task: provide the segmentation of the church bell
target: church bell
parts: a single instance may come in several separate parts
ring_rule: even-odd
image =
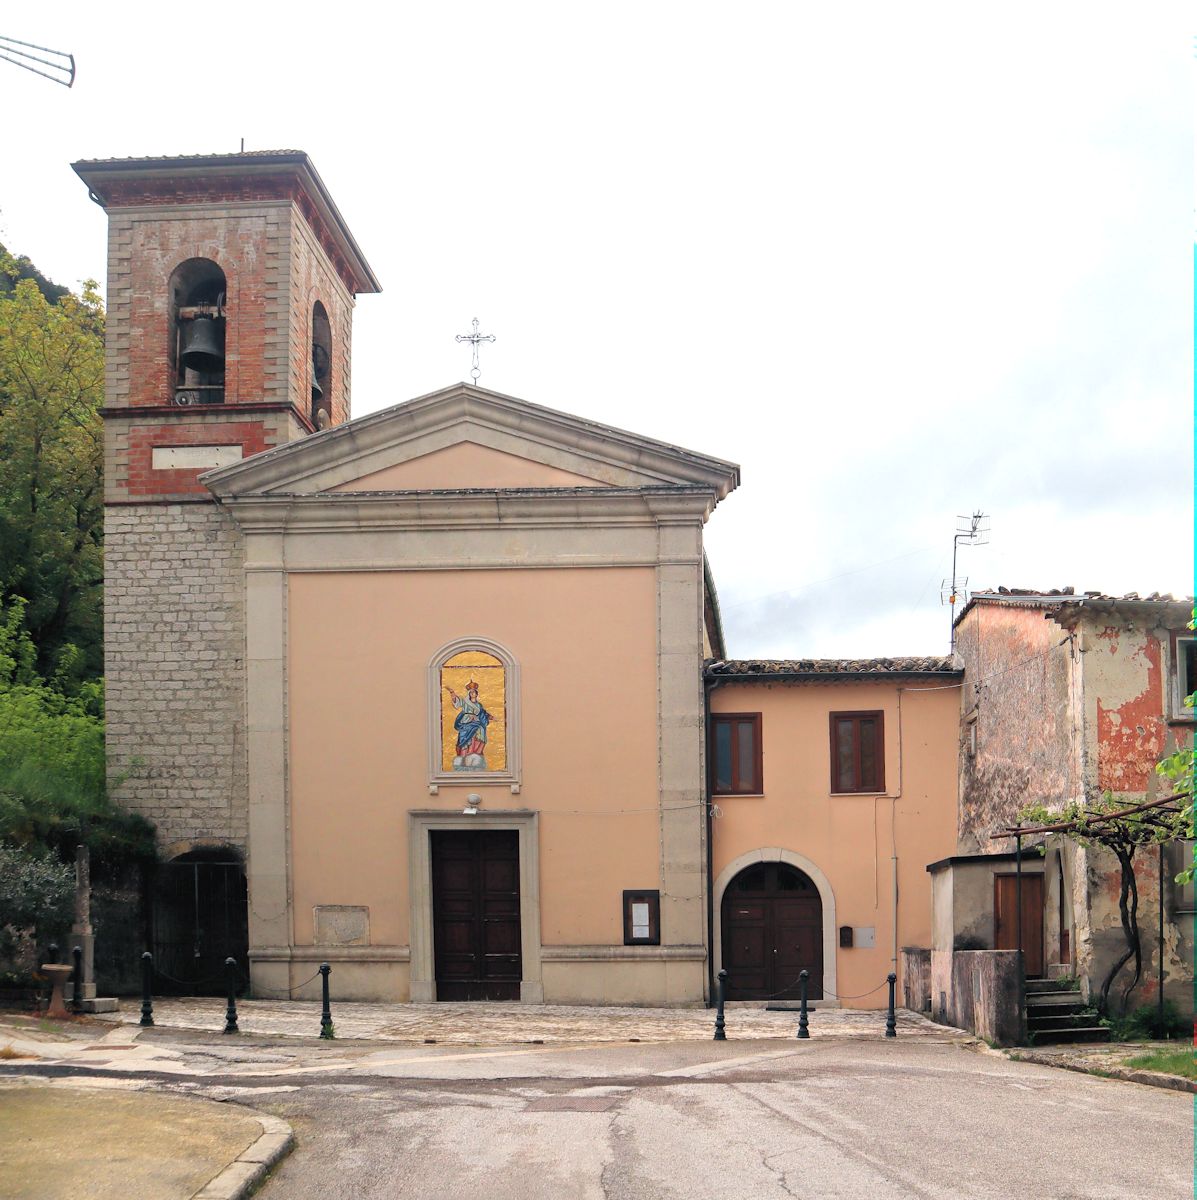
[[[215,318],[200,317],[183,324],[180,361],[187,369],[203,372],[214,372],[224,370],[223,332]]]

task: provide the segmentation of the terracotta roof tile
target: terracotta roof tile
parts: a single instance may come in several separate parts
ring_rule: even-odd
[[[954,665],[951,656],[907,656],[893,658],[839,659],[749,660],[723,660],[707,663],[706,674],[714,677],[737,676],[874,676],[960,674],[960,668]]]

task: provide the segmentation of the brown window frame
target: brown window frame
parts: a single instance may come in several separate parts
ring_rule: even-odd
[[[758,712],[724,713],[711,713],[710,742],[709,746],[711,790],[712,795],[730,796],[737,795],[763,795],[763,759],[762,714]],[[753,726],[754,749],[751,786],[746,788],[735,787],[736,780],[740,777],[738,739],[735,735],[731,736],[731,788],[723,789],[719,787],[716,757],[717,740],[715,730],[717,725],[724,724],[735,725],[749,720]]]
[[[885,792],[885,742],[883,710],[831,711],[829,718],[830,760],[831,794],[851,795],[856,794],[880,794]],[[854,738],[854,758],[858,783],[863,783],[860,759],[861,740],[859,736],[859,722],[866,719],[875,720],[877,725],[876,754],[876,773],[875,786],[859,786],[848,788],[840,786],[837,738],[837,720],[852,719],[856,727]]]
[[[623,921],[624,945],[660,945],[660,890],[623,890]],[[632,908],[634,902],[647,902],[649,909],[649,934],[645,937],[636,937],[633,933]]]

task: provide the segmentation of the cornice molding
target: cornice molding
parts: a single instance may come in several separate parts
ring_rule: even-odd
[[[434,491],[252,495],[222,499],[223,506],[247,534],[352,531],[429,531],[441,529],[481,529],[505,526],[539,527],[687,524],[705,521],[715,504],[715,493],[703,487],[661,487],[632,489],[589,488]]]

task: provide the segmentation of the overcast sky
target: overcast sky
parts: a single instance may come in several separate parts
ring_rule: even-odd
[[[969,585],[1192,591],[1192,376],[1193,32],[1189,5],[708,3],[168,4],[23,6],[0,16],[0,33],[75,53],[79,79],[71,92],[0,62],[6,148],[0,182],[0,240],[61,283],[104,277],[105,220],[67,164],[82,158],[286,148],[309,151],[385,288],[360,300],[355,322],[353,412],[358,416],[468,377],[468,350],[453,341],[476,315],[497,343],[483,348],[482,385],[741,463],[743,485],[714,513],[706,537],[732,656],[831,656],[947,652],[948,614],[939,601],[958,513],[991,513],[991,544],[960,551]]]

